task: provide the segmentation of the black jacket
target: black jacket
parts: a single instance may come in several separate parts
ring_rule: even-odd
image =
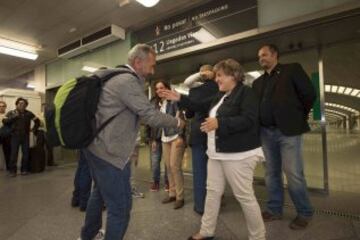
[[[194,112],[190,110],[186,110],[186,118],[193,118],[191,122],[191,133],[189,143],[191,145],[196,145],[198,144],[207,145],[207,137],[206,133],[200,131],[200,124],[204,121],[208,114],[208,109],[205,111],[198,111]],[[213,98],[219,92],[217,84],[212,80],[207,80],[201,86],[190,89],[189,93],[189,97],[190,101],[195,102],[201,101],[205,98],[211,97]]]
[[[299,63],[294,63],[292,64],[279,64],[275,67],[274,72],[276,78],[271,98],[271,105],[276,126],[284,135],[289,136],[299,135],[310,130],[307,121],[309,113],[316,98],[316,92],[309,78]],[[260,99],[262,94],[262,90],[264,82],[264,74],[254,81],[253,86],[252,86]]]
[[[3,123],[11,127],[11,135],[14,136],[22,137],[29,136],[30,130],[34,131],[35,133],[38,129],[40,125],[40,121],[31,111],[25,110],[24,112],[20,113],[19,114],[17,110],[11,110],[6,114],[6,118],[3,119]],[[33,129],[30,129],[31,123],[31,121],[34,121],[34,125]]]
[[[168,128],[162,128],[162,132],[163,131],[165,136],[167,137],[169,136],[173,136],[177,134],[185,139],[184,133],[185,135],[185,129],[180,129],[176,127],[174,128],[166,127]],[[178,110],[178,105],[176,102],[168,101],[167,100],[166,109],[166,114],[176,117],[177,112],[179,109]],[[179,117],[183,119],[181,111],[178,117]]]
[[[217,111],[217,117],[219,126],[215,133],[216,152],[233,153],[246,151],[254,149],[260,146],[260,143],[258,127],[258,100],[252,89],[240,83],[232,90],[231,93],[224,101]],[[198,102],[193,102],[187,97],[182,95],[178,106],[195,111],[206,111],[209,113],[212,107],[216,105],[225,94],[220,92],[214,97],[210,97]]]

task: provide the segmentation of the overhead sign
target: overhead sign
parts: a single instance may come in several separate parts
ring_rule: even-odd
[[[252,29],[257,27],[257,0],[215,0],[179,15],[145,28],[134,33],[133,35],[135,43],[146,43],[152,46],[158,54],[162,54],[200,44],[207,43],[226,36]]]

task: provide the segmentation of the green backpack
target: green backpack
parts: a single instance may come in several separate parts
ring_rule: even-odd
[[[109,118],[98,128],[96,128],[97,125],[95,116],[100,95],[106,81],[119,74],[130,74],[138,78],[135,73],[125,66],[121,66],[114,71],[107,74],[101,78],[95,74],[90,76],[84,76],[74,79],[69,80],[61,86],[57,92],[52,105],[51,108],[45,111],[45,116],[47,131],[47,139],[51,146],[61,146],[72,149],[79,149],[87,147],[104,127],[112,121],[119,113]]]

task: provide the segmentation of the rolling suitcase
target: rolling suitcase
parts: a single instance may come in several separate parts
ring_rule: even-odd
[[[42,172],[45,170],[46,162],[46,155],[44,147],[44,132],[40,130],[37,134],[36,138],[36,142],[35,146],[31,147],[29,153],[29,171],[32,173],[37,173]]]

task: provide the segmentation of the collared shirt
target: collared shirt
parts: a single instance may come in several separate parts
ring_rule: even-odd
[[[273,108],[271,103],[271,99],[273,92],[275,84],[277,78],[278,70],[279,65],[276,65],[269,75],[265,70],[263,84],[263,87],[261,91],[260,113],[260,124],[265,127],[272,127],[276,126],[276,122],[274,118],[273,112]]]
[[[145,78],[138,74],[132,66],[128,64],[124,65],[127,67],[135,73],[139,78],[145,82]]]

